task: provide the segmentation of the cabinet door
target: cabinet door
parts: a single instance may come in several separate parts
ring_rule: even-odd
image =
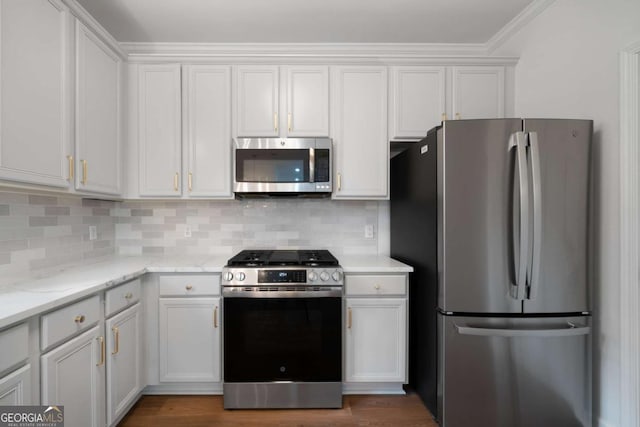
[[[439,125],[444,118],[446,110],[445,99],[445,67],[437,67],[405,66],[407,67],[392,67],[392,83],[391,87],[392,99],[392,111],[390,115],[390,139],[411,138],[424,138],[428,130],[435,126]]]
[[[139,90],[138,109],[139,131],[139,191],[141,196],[180,196],[181,146],[181,109],[180,64],[165,64],[159,65],[153,64],[139,66]]]
[[[160,382],[221,382],[220,314],[220,298],[161,298],[159,304],[160,330]]]
[[[187,175],[186,192],[190,197],[217,197],[228,198],[232,197],[231,184],[231,127],[230,67],[223,66],[193,65],[184,67],[183,83],[185,102],[185,132],[184,136],[186,165],[184,170]]]
[[[106,321],[108,374],[107,379],[107,425],[111,425],[130,405],[142,388],[142,382],[141,378],[142,368],[141,319],[141,303],[137,304]]]
[[[332,101],[335,153],[335,189],[333,197],[337,199],[385,199],[388,195],[388,180],[389,148],[387,136],[387,67],[371,67],[337,67],[333,70],[332,87],[335,92]]]
[[[77,61],[76,66],[76,149],[77,165],[76,188],[88,191],[118,195],[121,191],[120,124],[120,101],[121,59],[83,25],[78,22],[76,34]]]
[[[406,382],[407,334],[406,298],[385,298],[367,299],[349,298],[345,301],[347,306],[346,345],[345,355],[346,363],[345,382]]]
[[[5,0],[0,3],[0,92],[2,96],[2,108],[0,114],[0,178],[17,181],[61,187],[68,187],[69,163],[66,156],[71,156],[70,134],[69,87],[70,64],[69,59],[69,13],[60,0]]]
[[[504,117],[504,67],[453,67],[453,119],[471,119],[500,118]]]
[[[32,404],[31,397],[31,369],[29,363],[27,365],[11,373],[0,379],[0,406],[28,405]]]
[[[104,339],[101,334],[102,325],[98,325],[76,338],[60,346],[41,356],[41,404],[46,405],[65,405],[65,425],[74,426],[101,427],[105,426],[105,395]]]
[[[300,66],[287,68],[287,135],[291,137],[329,137],[329,87],[328,66]]]
[[[278,111],[279,99],[278,95],[279,87],[279,82],[278,66],[242,66],[236,68],[236,95],[237,137],[277,137],[279,133],[279,122]]]

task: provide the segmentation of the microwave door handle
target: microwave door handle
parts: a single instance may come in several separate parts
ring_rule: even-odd
[[[309,148],[309,181],[310,183],[314,183],[315,173],[315,149],[313,148]]]

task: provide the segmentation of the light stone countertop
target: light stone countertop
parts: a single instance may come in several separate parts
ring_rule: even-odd
[[[197,255],[185,256],[114,256],[77,266],[59,270],[45,277],[38,277],[7,284],[0,288],[0,329],[33,316],[37,315],[136,278],[146,273],[220,273],[229,256]],[[413,271],[412,267],[385,256],[365,256],[341,255],[340,261],[345,273],[405,273]]]

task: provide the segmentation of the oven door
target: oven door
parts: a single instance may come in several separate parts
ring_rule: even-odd
[[[340,382],[342,378],[342,355],[341,336],[342,314],[340,297],[252,298],[237,297],[224,299],[224,383],[263,382]]]

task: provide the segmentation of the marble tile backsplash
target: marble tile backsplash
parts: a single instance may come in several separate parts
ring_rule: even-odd
[[[76,196],[41,195],[7,191],[0,191],[0,278],[4,279],[20,277],[35,273],[41,274],[84,261],[116,253],[115,238],[116,223],[117,219],[113,213],[116,202],[82,199]],[[97,240],[89,240],[89,225],[95,225],[97,230]]]
[[[295,200],[195,201],[135,201],[115,202],[86,199],[71,195],[44,195],[15,191],[0,190],[0,284],[25,277],[45,275],[62,268],[113,254],[138,255],[208,254],[230,256],[243,249],[252,248],[312,248],[329,249],[338,257],[342,254],[377,254],[388,242],[388,203],[372,201]],[[364,225],[374,225],[374,238],[364,238]],[[95,225],[97,229],[97,240],[89,240],[89,225]]]
[[[315,248],[328,249],[337,256],[341,254],[378,254],[379,209],[382,202],[370,201],[335,201],[323,199],[293,200],[269,200],[219,201],[129,201],[121,203],[115,210],[118,222],[116,229],[116,245],[120,254],[207,254],[232,255],[244,248]],[[364,227],[368,224],[374,225],[376,232],[373,239],[364,237]]]

